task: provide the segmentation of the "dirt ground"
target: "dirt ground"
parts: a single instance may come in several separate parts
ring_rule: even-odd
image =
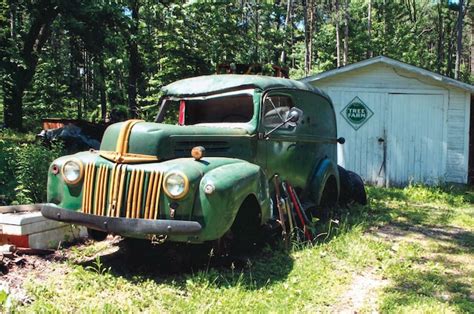
[[[31,301],[26,293],[24,285],[27,280],[31,278],[39,280],[45,279],[56,274],[63,274],[68,271],[68,267],[64,267],[63,262],[72,259],[77,260],[72,251],[89,246],[93,242],[85,239],[81,241],[71,244],[58,250],[47,250],[41,251],[37,254],[16,252],[4,256],[0,255],[0,290],[5,290],[15,299],[21,303],[28,303]],[[115,237],[109,236],[104,242],[104,246],[109,247],[108,251],[117,249],[116,245],[120,241],[120,237]],[[101,250],[101,254],[107,253],[107,250]]]

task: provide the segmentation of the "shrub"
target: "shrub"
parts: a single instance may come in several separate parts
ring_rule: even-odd
[[[38,144],[23,144],[16,148],[16,154],[14,172],[17,183],[15,188],[16,196],[15,201],[21,204],[36,203],[44,202],[46,198],[47,177],[49,165],[53,160],[61,155],[62,150],[61,146],[53,145],[50,149]]]
[[[2,132],[0,135],[0,202],[10,204],[23,204],[44,202],[46,200],[47,174],[50,162],[64,153],[61,145],[53,145],[50,149],[38,143],[34,143],[31,135],[20,135],[9,133],[6,134]]]
[[[8,202],[15,198],[14,190],[17,184],[16,179],[15,181],[13,162],[15,159],[15,154],[14,145],[10,142],[0,139],[0,204],[3,205]]]

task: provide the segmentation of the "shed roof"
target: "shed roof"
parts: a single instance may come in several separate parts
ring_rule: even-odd
[[[213,75],[201,76],[180,80],[163,87],[163,92],[168,95],[186,96],[203,95],[210,94],[222,91],[250,88],[258,88],[264,90],[275,88],[287,88],[305,90],[326,96],[326,94],[310,84],[300,81],[266,76],[254,75],[222,74],[220,75]]]
[[[383,56],[378,56],[373,58],[368,59],[336,69],[331,70],[301,79],[300,81],[307,83],[320,80],[359,69],[375,64],[383,64],[417,74],[431,80],[467,91],[473,94],[474,92],[474,86],[439,74],[431,71],[396,60]]]

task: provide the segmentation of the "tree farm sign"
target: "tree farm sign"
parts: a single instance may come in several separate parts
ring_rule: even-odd
[[[343,109],[340,113],[349,124],[356,130],[357,130],[369,120],[373,115],[373,111],[358,97],[353,98]]]

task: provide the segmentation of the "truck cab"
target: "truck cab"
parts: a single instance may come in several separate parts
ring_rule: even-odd
[[[275,177],[293,187],[298,198],[308,205],[301,209],[309,216],[325,202],[336,202],[339,194],[339,178],[336,153],[337,135],[335,114],[332,103],[328,96],[309,84],[287,79],[247,75],[209,75],[181,80],[164,87],[158,114],[155,121],[130,120],[110,125],[105,132],[99,150],[93,150],[59,158],[50,165],[48,181],[48,203],[42,207],[42,214],[48,218],[87,226],[92,230],[135,238],[160,239],[173,242],[201,243],[220,239],[231,231],[236,237],[248,235],[270,221],[278,219]]]

